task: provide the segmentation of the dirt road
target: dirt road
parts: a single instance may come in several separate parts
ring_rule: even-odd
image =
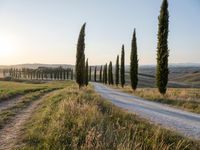
[[[15,149],[18,145],[18,140],[21,136],[22,132],[21,132],[23,128],[25,123],[31,116],[34,111],[43,99],[49,95],[50,94],[52,94],[52,92],[49,93],[43,96],[37,100],[33,101],[29,106],[25,108],[21,111],[6,125],[0,131],[0,150],[8,150]],[[20,100],[19,96],[18,98],[9,101],[9,105],[14,105],[18,99],[19,102]],[[6,104],[5,102],[6,106],[8,106],[7,103]]]

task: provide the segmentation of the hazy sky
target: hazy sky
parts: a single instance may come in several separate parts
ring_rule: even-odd
[[[79,31],[83,23],[86,22],[86,55],[89,59],[89,64],[103,64],[111,60],[115,64],[116,55],[121,53],[121,45],[125,43],[126,64],[129,64],[130,50],[131,41],[133,29],[137,28],[137,35],[139,62],[141,64],[156,64],[157,28],[159,11],[162,0],[0,0],[0,65],[16,64],[23,63],[57,63],[75,64],[76,47]],[[170,63],[196,62],[200,63],[200,0],[169,0],[170,26],[169,39],[170,59]]]

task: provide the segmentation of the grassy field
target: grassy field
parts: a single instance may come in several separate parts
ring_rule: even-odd
[[[20,139],[21,143],[20,149],[97,149],[152,149],[157,150],[164,149],[198,149],[200,146],[197,141],[190,140],[168,130],[163,129],[158,126],[155,126],[137,117],[133,114],[123,111],[102,98],[94,92],[94,90],[90,87],[79,90],[77,86],[72,82],[68,82],[66,88],[56,92],[43,99],[42,103],[29,121],[25,126],[24,133]]]
[[[191,66],[186,67],[182,66],[182,67],[175,67],[170,66],[169,69],[169,80],[168,87],[173,88],[200,88],[200,67],[189,67]],[[156,86],[156,81],[155,76],[156,70],[155,66],[140,66],[139,68],[139,72],[138,79],[139,77],[138,87],[143,88],[155,88]],[[129,69],[129,67],[127,67],[126,70],[126,83],[129,84],[130,84]]]
[[[200,82],[200,72],[195,72],[193,73],[189,73],[181,76],[174,79],[175,80],[179,82],[190,83],[194,85],[197,85],[198,84],[199,86]]]
[[[135,95],[136,96],[144,98],[144,99],[153,101],[166,104],[189,111],[197,113],[200,113],[200,89],[198,88],[168,88],[166,95],[162,95],[158,92],[157,88],[139,88],[135,91],[132,90],[130,86],[126,86],[123,88],[119,87],[121,86],[115,87],[117,86],[110,86],[113,88],[118,89],[124,92]]]
[[[24,94],[36,91],[38,91],[49,88],[49,87],[53,88],[54,87],[58,87],[56,86],[62,87],[63,85],[63,84],[61,81],[60,84],[58,84],[59,82],[55,84],[54,83],[56,82],[43,83],[39,84],[35,84],[30,82],[31,83],[18,82],[2,81],[0,81],[0,101],[1,101],[14,97],[18,95],[24,95]]]

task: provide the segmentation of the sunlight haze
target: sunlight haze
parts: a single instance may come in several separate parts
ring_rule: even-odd
[[[125,43],[125,48],[126,64],[129,64],[131,41],[134,27],[136,28],[137,34],[138,50],[139,64],[156,64],[156,53],[157,37],[158,17],[160,9],[161,0],[109,0],[110,1],[102,0],[100,1],[94,0],[20,0],[0,0],[0,64],[5,65],[25,63],[69,64],[75,64],[76,46],[80,29],[83,23],[86,22],[86,47],[85,52],[90,64],[103,64],[111,60],[115,63],[116,55],[121,53],[121,45]],[[169,0],[169,11],[170,15],[169,32],[169,46],[170,52],[169,63],[187,63],[185,62],[200,63],[200,20],[197,14],[200,14],[200,0]]]

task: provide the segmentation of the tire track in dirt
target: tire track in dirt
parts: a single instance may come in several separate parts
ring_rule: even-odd
[[[21,131],[22,131],[24,123],[29,119],[34,111],[44,98],[49,96],[49,95],[53,93],[54,92],[51,92],[43,96],[37,100],[33,101],[30,105],[18,113],[12,121],[6,125],[5,126],[4,128],[0,130],[0,150],[8,150],[15,149],[18,145],[18,137],[21,137],[22,133]]]

